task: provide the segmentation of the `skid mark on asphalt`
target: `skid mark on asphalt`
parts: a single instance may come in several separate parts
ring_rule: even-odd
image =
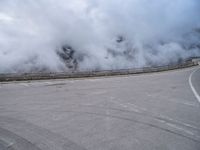
[[[173,119],[165,116],[157,115],[150,113],[152,112],[147,111],[147,109],[143,108],[131,103],[121,103],[115,100],[111,100],[112,102],[117,104],[127,109],[127,108],[131,108],[131,112],[132,111],[135,113],[139,113],[137,114],[142,115],[158,120],[160,122],[164,123],[164,124],[169,126],[177,130],[178,132],[178,130],[182,132],[184,132],[189,135],[191,136],[198,137],[196,138],[200,139],[199,132],[200,134],[200,129],[192,125],[176,120]],[[195,132],[195,133],[193,132],[194,130]]]
[[[102,113],[98,113],[86,111],[78,111],[70,110],[66,110],[64,111],[59,111],[57,112],[68,113],[73,113],[83,115],[91,115],[103,117],[109,117],[115,119],[124,120],[122,121],[127,121],[131,122],[135,124],[140,124],[154,128],[158,129],[165,132],[173,134],[177,136],[185,138],[194,142],[199,143],[200,141],[200,137],[198,136],[194,136],[196,137],[189,135],[186,134],[188,133],[182,133],[178,131],[174,128],[165,127],[163,126],[151,123],[142,121],[140,121],[136,119],[114,115],[109,114],[109,115]]]
[[[175,120],[166,116],[156,115],[149,112],[144,109],[140,109],[139,106],[136,108],[135,108],[131,107],[131,109],[127,109],[131,106],[129,106],[126,104],[124,104],[114,101],[123,108],[117,108],[108,106],[106,107],[87,104],[67,104],[75,107],[71,107],[72,110],[62,110],[60,107],[58,111],[56,110],[53,112],[61,112],[65,113],[69,112],[80,113],[93,114],[98,116],[98,114],[101,116],[109,117],[114,116],[111,114],[120,114],[120,112],[129,114],[129,117],[125,117],[125,121],[126,119],[130,120],[130,118],[130,116],[132,120],[133,114],[133,113],[140,116],[145,117],[155,122],[163,123],[158,126],[163,126],[170,125],[171,128],[175,129],[176,132],[180,132],[179,131],[184,133],[187,135],[188,133],[192,133],[194,134],[189,134],[189,136],[195,137],[200,140],[199,134],[197,133],[200,133],[200,129],[199,128],[189,124]],[[98,109],[105,110],[103,111],[107,113],[105,114],[93,112],[93,108],[95,108],[96,111]],[[81,110],[79,109],[85,107],[92,108],[90,109],[86,112],[87,111],[73,111],[76,110]],[[123,119],[123,117],[121,116],[117,116],[113,115],[117,118]],[[45,110],[39,110],[43,112],[47,111],[45,109],[43,109]],[[150,123],[150,126],[154,126],[156,127],[158,125],[151,125]],[[12,110],[8,112],[16,112]],[[140,121],[137,120],[138,124]],[[111,113],[110,111],[112,110],[113,112]],[[182,130],[177,130],[178,128]],[[134,106],[136,107],[136,105],[131,105]],[[108,115],[108,111],[109,109],[109,113]],[[33,110],[32,110],[33,112],[35,111]],[[145,122],[142,123],[145,124]],[[147,124],[148,126],[148,123]],[[161,128],[162,130],[162,127]]]
[[[52,132],[44,128],[43,128],[22,120],[17,120],[17,119],[0,116],[0,129],[3,129],[8,131],[13,134],[17,134],[17,135],[25,140],[26,138],[26,141],[24,142],[31,141],[29,142],[34,143],[34,146],[36,146],[43,150],[75,150],[73,149],[80,150],[86,150],[86,149],[77,144],[70,140],[66,138]],[[4,132],[0,130],[0,138],[2,133]],[[11,135],[10,135],[9,138],[13,136]],[[28,150],[26,149],[21,149],[24,150]]]
[[[12,149],[17,150],[28,150],[26,149],[33,150],[42,150],[39,148],[34,144],[20,136],[12,132],[10,132],[10,131],[0,127],[0,143],[1,141],[0,145],[1,143],[5,149],[6,150]]]
[[[200,128],[197,127],[183,122],[176,120],[173,119],[166,116],[151,114],[153,113],[146,110],[148,109],[143,108],[131,103],[121,103],[117,101],[113,100],[112,101],[112,102],[117,104],[125,108],[131,108],[129,107],[133,108],[129,111],[134,111],[143,115],[157,119],[163,122],[167,122],[171,123],[176,124],[190,128],[194,130],[196,130],[200,132]],[[132,107],[133,106],[135,107]]]

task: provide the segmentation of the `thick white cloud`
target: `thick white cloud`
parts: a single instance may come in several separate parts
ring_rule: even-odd
[[[83,55],[79,62],[79,69],[111,69],[146,66],[150,63],[160,65],[176,61],[181,58],[185,58],[200,55],[199,45],[200,35],[193,30],[200,28],[200,2],[197,0],[163,0],[161,1],[155,0],[65,0],[2,0],[0,2],[0,73],[15,72],[26,72],[42,70],[55,71],[67,71],[65,66],[56,53],[56,50],[65,45],[69,45],[75,49],[77,56]],[[116,36],[123,36],[125,41],[121,43],[116,42]]]

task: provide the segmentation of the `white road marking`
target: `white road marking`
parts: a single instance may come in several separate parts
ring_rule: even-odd
[[[190,86],[195,96],[200,103],[200,96],[194,87],[192,83],[192,77],[194,74],[195,73],[200,69],[200,68],[199,68],[195,70],[190,74],[189,81]]]

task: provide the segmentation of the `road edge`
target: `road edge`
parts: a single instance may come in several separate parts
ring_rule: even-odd
[[[196,69],[190,74],[189,79],[189,84],[191,89],[199,103],[200,103],[200,96],[195,88],[192,83],[192,77],[200,68],[199,68],[197,69]]]

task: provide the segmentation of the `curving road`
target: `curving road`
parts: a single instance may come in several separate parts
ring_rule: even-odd
[[[52,80],[42,81],[22,82],[0,83],[0,150],[200,150],[200,102],[199,98],[200,90],[200,69],[194,67],[181,70],[133,76],[124,76],[104,78],[93,78],[73,80]]]

